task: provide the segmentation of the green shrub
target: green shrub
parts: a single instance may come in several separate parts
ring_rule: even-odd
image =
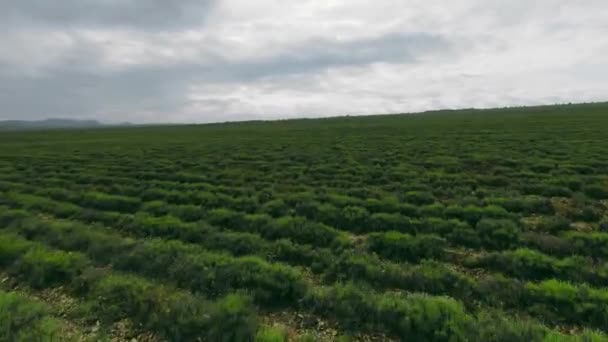
[[[73,217],[79,214],[82,208],[71,203],[65,202],[61,202],[38,196],[25,194],[13,193],[7,193],[5,196],[5,201],[22,206],[24,208],[30,210],[38,210],[52,214],[62,218]]]
[[[335,225],[339,228],[347,230],[358,231],[363,231],[367,228],[370,223],[370,214],[365,208],[356,206],[345,206],[340,212],[337,224]]]
[[[400,203],[397,198],[388,197],[384,197],[381,199],[369,198],[364,201],[362,205],[363,206],[372,213],[377,213],[381,212],[390,213],[400,212],[400,210],[404,204]],[[411,206],[404,208],[411,208]]]
[[[483,302],[499,308],[516,308],[520,306],[523,300],[525,289],[525,285],[522,281],[511,279],[499,274],[495,275],[490,275],[483,277],[477,281],[475,288],[475,294],[476,298],[480,298]]]
[[[256,333],[255,342],[287,342],[287,333],[284,328],[278,327],[263,327]]]
[[[163,201],[159,200],[153,200],[155,201],[144,202],[141,207],[141,210],[149,213],[155,216],[164,216],[169,214],[170,210],[170,205],[167,203]]]
[[[608,321],[608,293],[604,290],[596,290],[583,285],[577,286],[568,283],[555,280],[548,280],[537,284],[527,283],[522,303],[526,310],[532,313],[554,322],[564,322],[592,326],[598,328],[605,328]]]
[[[270,215],[274,217],[277,217],[284,216],[288,213],[289,209],[289,208],[285,202],[281,199],[276,199],[267,202],[262,205],[261,210],[262,212]]]
[[[538,221],[533,229],[555,234],[561,231],[568,230],[570,227],[570,221],[562,216],[542,216],[538,218]]]
[[[594,184],[592,185],[587,185],[583,187],[583,191],[585,194],[591,198],[599,200],[604,199],[608,199],[608,188],[604,186]]]
[[[21,220],[30,216],[31,214],[24,210],[18,209],[9,209],[5,207],[0,207],[0,229],[6,228],[12,223],[17,220]]]
[[[555,186],[547,185],[542,188],[541,192],[542,196],[549,197],[569,197],[572,195],[572,191],[569,188],[560,186]]]
[[[43,288],[55,285],[69,281],[81,273],[89,264],[87,259],[82,254],[59,251],[51,251],[40,248],[33,248],[26,253],[11,269],[12,274],[27,281],[33,288]]]
[[[446,241],[438,236],[434,235],[419,235],[413,236],[393,231],[385,233],[373,233],[368,236],[367,241],[368,249],[382,256],[393,260],[410,261],[417,261],[428,258],[433,259],[442,259],[445,255]]]
[[[442,204],[438,203],[433,203],[435,204],[426,205],[419,208],[418,212],[417,212],[413,210],[413,212],[409,214],[407,214],[402,211],[402,215],[403,214],[407,216],[418,216],[418,214],[423,217],[427,217],[440,218],[444,216],[445,207]]]
[[[584,206],[581,210],[576,212],[573,216],[574,219],[581,220],[587,222],[595,222],[599,220],[602,214],[602,212],[592,206]]]
[[[10,265],[29,250],[35,247],[35,244],[26,240],[25,240],[17,235],[11,233],[1,232],[0,235],[0,266],[5,267]]]
[[[350,283],[346,285],[338,285],[311,293],[307,300],[317,313],[335,318],[343,327],[349,330],[361,330],[376,329],[383,330],[403,340],[448,341],[467,341],[466,334],[471,328],[472,320],[465,312],[463,307],[454,300],[443,297],[433,297],[425,295],[413,295],[405,296],[390,294],[376,294],[360,289]],[[362,311],[366,315],[361,315]]]
[[[180,219],[185,222],[193,222],[201,220],[204,216],[204,212],[200,206],[192,205],[176,205],[171,207],[169,211],[170,215],[174,216]]]
[[[320,223],[309,221],[301,217],[283,217],[275,220],[268,226],[265,227],[260,230],[260,234],[266,238],[275,239],[288,238],[300,243],[313,244],[317,246],[329,246],[335,238],[339,236],[339,232],[330,227]]]
[[[406,202],[418,205],[424,205],[431,204],[435,202],[435,198],[432,193],[428,192],[420,191],[410,191],[405,194],[404,199]]]
[[[581,232],[571,231],[564,234],[564,238],[568,241],[573,244],[574,248],[579,254],[592,256],[598,258],[604,258],[608,257],[608,233],[598,232],[586,233],[588,232]]]
[[[254,310],[251,299],[245,296],[236,294],[232,294],[223,298],[216,303],[211,311],[206,336],[209,341],[248,341],[253,339],[256,333],[258,323]]]
[[[476,329],[473,340],[477,341],[500,342],[506,342],[519,341],[523,342],[534,341],[544,341],[547,334],[547,329],[539,324],[530,320],[523,320],[506,318],[503,313],[483,312],[478,315],[476,325]]]
[[[97,192],[88,192],[82,195],[82,200],[83,206],[96,208],[96,209],[113,211],[124,212],[135,212],[140,206],[140,199],[130,197],[113,195]]]
[[[557,260],[539,252],[527,249],[518,249],[514,251],[496,252],[490,253],[470,262],[470,266],[490,268],[501,271],[505,273],[519,278],[528,279],[545,279],[555,275],[556,271],[553,267],[557,264]]]
[[[370,220],[370,231],[376,231],[380,232],[387,231],[397,231],[406,233],[409,232],[414,232],[412,221],[408,218],[399,214],[380,213],[376,213],[371,215]]]
[[[245,297],[238,295],[231,295],[216,302],[210,302],[190,294],[165,287],[156,285],[138,277],[121,275],[107,275],[92,278],[87,295],[92,311],[105,321],[112,322],[127,318],[139,325],[144,329],[155,332],[170,340],[193,340],[202,339],[216,341],[252,340],[257,328],[257,321],[249,300]]]
[[[63,335],[62,327],[59,322],[50,316],[50,311],[45,305],[13,293],[8,293],[0,291],[0,341],[39,341],[43,342],[62,341],[66,340]]]
[[[532,214],[548,214],[550,215],[554,213],[550,200],[544,197],[533,195],[527,195],[529,196],[517,197],[511,197],[507,198],[503,197],[499,197],[489,198],[485,200],[488,204],[495,204],[500,206],[511,212],[517,212],[529,215]]]
[[[519,229],[516,224],[512,221],[504,219],[481,219],[476,226],[476,230],[480,237],[483,245],[491,248],[502,249],[515,246],[519,239]]]
[[[558,278],[577,282],[580,281],[588,281],[592,283],[602,284],[605,279],[599,274],[598,274],[589,260],[579,256],[574,256],[561,259],[554,258],[534,250],[520,248],[513,251],[493,252],[479,257],[468,259],[468,266],[490,268],[521,279],[541,280],[552,278]]]
[[[470,228],[459,228],[454,229],[448,236],[447,234],[447,239],[452,243],[462,245],[471,248],[476,248],[482,245],[482,241],[478,233],[474,229]]]
[[[566,256],[576,252],[576,247],[572,241],[559,237],[544,233],[528,232],[524,232],[520,235],[522,243],[526,246],[532,247],[537,249],[544,253],[550,254],[551,255]]]

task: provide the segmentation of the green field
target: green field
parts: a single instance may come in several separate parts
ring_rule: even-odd
[[[173,341],[608,341],[608,103],[491,110],[442,111],[420,114],[198,125],[0,133],[0,341],[114,340]]]

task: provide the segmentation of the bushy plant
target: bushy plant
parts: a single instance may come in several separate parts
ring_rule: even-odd
[[[406,193],[404,197],[404,201],[417,205],[426,205],[431,204],[435,202],[435,198],[433,194],[429,192],[421,191],[410,191]]]
[[[256,334],[255,338],[255,342],[287,342],[288,338],[287,334],[284,328],[280,327],[262,327]]]
[[[38,341],[42,342],[63,341],[68,341],[64,338],[61,324],[51,316],[49,308],[42,304],[17,294],[0,291],[0,341]]]
[[[576,247],[572,241],[557,236],[544,233],[528,232],[523,232],[520,236],[522,243],[527,246],[535,248],[543,252],[551,255],[566,256],[576,252]]]
[[[33,248],[20,258],[16,264],[10,270],[12,274],[27,281],[33,288],[43,288],[69,281],[81,273],[89,263],[87,259],[81,254],[59,251],[52,251],[39,248]]]
[[[102,210],[106,210],[122,212],[134,212],[140,207],[140,200],[136,198],[114,195],[98,192],[88,192],[82,195],[82,202],[83,206],[96,208]]]
[[[480,237],[483,245],[492,248],[501,249],[508,248],[515,245],[519,239],[519,229],[513,221],[504,219],[481,219],[476,226],[476,230]]]
[[[591,198],[600,200],[603,199],[608,199],[608,188],[605,186],[595,184],[591,184],[583,187],[583,192],[588,196]]]
[[[393,260],[412,261],[416,261],[427,258],[436,259],[442,259],[445,255],[446,241],[438,236],[426,234],[413,236],[393,231],[384,233],[373,233],[368,235],[367,242],[369,250],[374,252],[382,256]]]

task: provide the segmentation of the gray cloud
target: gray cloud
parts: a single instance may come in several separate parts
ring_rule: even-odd
[[[418,58],[428,53],[440,52],[448,53],[450,49],[450,42],[440,36],[417,32],[415,33],[392,33],[378,37],[347,41],[340,41],[324,39],[315,39],[303,42],[295,49],[265,61],[243,64],[238,71],[244,75],[262,76],[277,74],[288,74],[315,71],[340,66],[350,66],[364,64],[385,62],[390,63],[413,63]]]
[[[191,0],[177,1],[155,0],[64,0],[58,1],[36,0],[26,0],[22,1],[10,1],[10,5],[3,5],[3,9],[0,13],[0,20],[6,24],[24,27],[42,25],[64,28],[69,27],[111,27],[116,28],[127,27],[144,28],[150,30],[166,29],[191,26],[202,24],[213,8],[214,0]]]
[[[171,121],[171,114],[188,105],[188,100],[184,97],[190,84],[245,82],[251,82],[263,78],[281,78],[292,74],[313,73],[339,66],[364,65],[375,62],[413,63],[418,56],[435,51],[447,52],[450,44],[439,37],[416,33],[405,35],[389,35],[373,38],[343,42],[316,39],[300,44],[295,50],[267,59],[257,59],[235,62],[217,57],[206,63],[188,62],[164,65],[139,65],[117,70],[100,71],[98,66],[102,63],[103,52],[94,45],[79,39],[59,63],[47,67],[42,75],[10,75],[11,65],[0,65],[0,75],[4,75],[0,84],[0,103],[29,119],[45,116],[70,116],[85,115],[92,118],[104,112],[99,109],[128,116],[130,110],[158,112],[158,120]],[[219,99],[202,101],[216,110],[221,110],[228,101]]]
[[[487,3],[480,0],[459,0],[443,6],[421,1],[409,7],[399,0],[380,0],[373,4],[359,0],[327,7],[315,2],[261,0],[255,4],[242,0],[168,2],[164,1],[71,0],[51,4],[45,1],[14,2],[0,13],[0,24],[6,31],[0,38],[0,119],[37,119],[51,116],[93,118],[109,121],[162,122],[206,122],[244,119],[415,111],[445,107],[495,106],[558,102],[602,100],[608,90],[608,63],[602,58],[608,51],[608,40],[603,19],[608,11],[601,1],[585,0],[575,3],[562,0],[549,11],[539,10],[543,4],[532,6],[523,1]],[[526,16],[515,15],[526,10]]]

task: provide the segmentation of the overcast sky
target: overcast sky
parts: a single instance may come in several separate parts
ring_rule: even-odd
[[[108,122],[200,122],[405,112],[445,108],[480,107],[608,100],[608,0],[314,0],[58,0],[0,0],[0,119],[38,119],[52,117],[98,119]]]

